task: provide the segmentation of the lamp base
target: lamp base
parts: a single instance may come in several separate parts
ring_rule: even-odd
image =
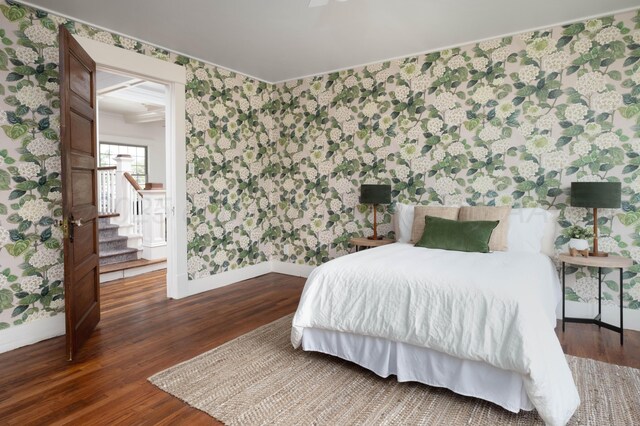
[[[382,240],[383,238],[382,236],[378,236],[377,238],[372,237],[374,236],[370,236],[368,237],[367,238],[367,239],[372,240]]]
[[[606,252],[599,252],[595,253],[593,252],[589,252],[589,256],[592,257],[608,257],[609,254]]]

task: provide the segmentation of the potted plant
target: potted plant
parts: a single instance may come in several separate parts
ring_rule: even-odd
[[[568,228],[567,233],[570,239],[569,243],[569,247],[580,251],[589,249],[589,244],[588,239],[593,237],[593,233],[592,229],[575,225]]]

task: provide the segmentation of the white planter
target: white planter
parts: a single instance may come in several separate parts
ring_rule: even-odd
[[[569,247],[578,250],[585,250],[589,249],[589,244],[587,240],[583,239],[579,239],[571,238],[569,242]]]

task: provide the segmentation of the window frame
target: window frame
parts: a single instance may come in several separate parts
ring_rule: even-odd
[[[144,173],[145,185],[149,180],[149,163],[148,159],[149,155],[149,147],[145,145],[141,145],[126,143],[115,142],[103,141],[99,141],[98,146],[98,156],[99,160],[98,163],[100,167],[106,167],[101,165],[101,159],[102,153],[101,148],[103,144],[108,145],[126,147],[142,148],[144,151]],[[141,175],[132,171],[131,175],[135,178],[137,176]]]

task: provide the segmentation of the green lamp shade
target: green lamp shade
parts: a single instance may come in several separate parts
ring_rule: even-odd
[[[599,208],[621,208],[621,184],[618,182],[573,182],[571,185],[571,206],[576,207]]]
[[[389,204],[391,201],[391,186],[382,184],[362,184],[361,187],[360,199],[360,203],[365,204]]]

